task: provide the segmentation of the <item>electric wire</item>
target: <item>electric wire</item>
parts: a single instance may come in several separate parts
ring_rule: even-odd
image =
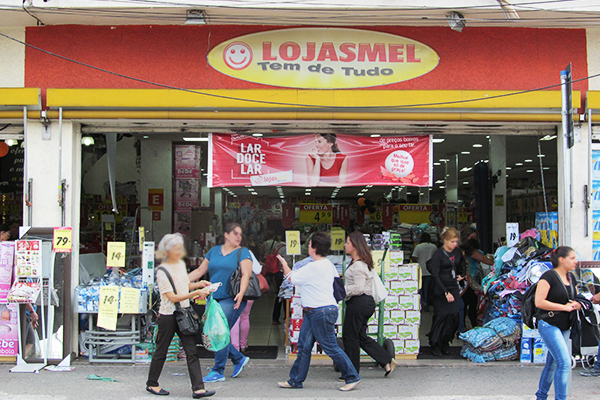
[[[134,77],[88,64],[41,48],[12,37],[0,31],[0,36],[30,48],[51,56],[91,69],[122,78],[154,86],[221,99],[237,101],[278,106],[283,106],[324,109],[354,109],[359,110],[364,109],[368,110],[389,109],[417,108],[450,105],[461,104],[515,96],[540,91],[554,88],[562,86],[562,83],[554,84],[541,87],[479,98],[440,102],[396,105],[362,106],[342,106],[310,104],[292,103],[261,100],[222,95],[196,90],[184,88]],[[574,83],[600,77],[600,73],[573,80],[570,82]]]

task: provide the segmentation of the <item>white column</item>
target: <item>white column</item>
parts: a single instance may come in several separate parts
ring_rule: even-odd
[[[570,221],[571,209],[571,179],[570,175],[571,161],[571,152],[567,146],[566,140],[563,135],[562,127],[559,127],[557,140],[558,162],[557,168],[558,174],[558,204],[559,226],[559,244],[571,246],[571,225]]]
[[[490,135],[489,159],[490,171],[493,176],[500,170],[498,181],[492,191],[493,228],[492,235],[493,242],[497,242],[498,238],[506,235],[506,224],[507,220],[506,203],[507,202],[506,195],[506,136]],[[496,205],[496,199],[499,199],[502,205]]]
[[[147,210],[140,210],[141,220],[141,224],[148,232],[153,227],[154,241],[158,243],[165,234],[173,232],[172,184],[173,180],[172,176],[173,154],[171,141],[165,140],[143,140],[141,143],[141,164],[140,203],[142,207],[148,207],[148,189],[163,189],[164,193],[164,202],[163,211],[161,211],[161,220],[152,222],[152,213]]]
[[[561,139],[563,133],[559,132],[558,141],[558,166],[559,220],[559,243],[568,245],[574,248],[582,260],[592,260],[592,247],[593,239],[592,212],[591,208],[586,212],[584,189],[588,184],[589,158],[589,137],[590,133],[587,124],[575,127],[575,143],[571,151],[574,168],[572,176],[564,176],[563,170],[564,163],[568,162],[568,157],[564,157],[566,153],[564,143]],[[569,193],[569,189],[563,190],[572,177],[570,194],[571,198],[565,198]],[[568,242],[561,236],[566,235]],[[591,193],[591,187],[588,187],[588,193]],[[569,218],[563,218],[568,212]],[[586,223],[588,228],[586,237]]]
[[[80,226],[81,181],[81,133],[79,124],[68,121],[64,121],[62,125],[62,143],[60,139],[59,125],[56,120],[51,123],[49,140],[42,139],[42,124],[36,120],[28,120],[26,151],[27,155],[27,177],[32,180],[31,208],[24,207],[23,220],[25,225],[28,218],[28,213],[31,212],[32,227],[56,227],[61,225],[61,209],[59,205],[59,186],[61,179],[66,180],[65,207],[65,225],[73,228],[72,239],[73,247],[71,267],[71,287],[63,289],[73,292],[79,281],[79,248]],[[71,341],[72,346],[71,351],[78,352],[78,318],[73,313],[71,330],[72,334]],[[58,155],[61,144],[62,146],[62,162],[59,169]],[[70,308],[75,311],[75,305],[73,301]]]

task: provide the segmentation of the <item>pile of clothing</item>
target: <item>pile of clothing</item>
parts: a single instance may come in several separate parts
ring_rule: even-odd
[[[461,353],[462,356],[476,363],[484,363],[490,361],[506,361],[518,359],[518,352],[517,348],[521,335],[521,331],[520,324],[512,318],[497,318],[487,323],[481,328],[476,328],[460,334],[460,338],[465,341]]]
[[[531,285],[531,279],[534,275],[537,279],[542,273],[551,268],[549,260],[549,253],[553,250],[544,245],[539,241],[529,236],[524,238],[514,247],[503,246],[496,251],[494,269],[482,282],[482,290],[485,295],[486,309],[484,321],[491,321],[500,317],[508,317],[520,321],[521,317],[520,310],[524,294]]]

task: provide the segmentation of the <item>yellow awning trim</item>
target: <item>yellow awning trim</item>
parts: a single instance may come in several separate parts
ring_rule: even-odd
[[[235,111],[269,109],[281,109],[299,111],[311,111],[311,109],[332,108],[334,113],[351,111],[349,110],[336,110],[335,107],[374,107],[409,106],[401,109],[359,110],[370,113],[374,111],[392,113],[400,110],[429,109],[465,109],[483,109],[518,110],[535,113],[559,110],[561,106],[561,91],[537,91],[496,98],[494,96],[514,94],[519,92],[503,91],[464,90],[320,90],[274,89],[259,89],[237,90],[222,89],[214,90],[197,90],[210,95],[198,94],[184,91],[168,89],[47,89],[47,105],[52,108],[62,107],[66,109],[82,108],[109,109],[199,109],[218,110],[237,109]],[[573,92],[573,108],[581,108],[580,92]],[[465,100],[474,100],[465,103],[451,103]],[[492,98],[488,100],[475,100],[488,97]],[[432,104],[423,106],[419,104]]]
[[[41,108],[41,103],[40,88],[0,88],[0,107],[11,107],[26,106],[39,109]]]

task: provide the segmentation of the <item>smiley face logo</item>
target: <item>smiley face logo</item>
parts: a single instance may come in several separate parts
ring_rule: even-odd
[[[226,47],[223,52],[223,58],[226,65],[230,68],[236,70],[241,70],[249,66],[252,60],[253,56],[252,50],[246,43],[240,42],[233,42]]]

